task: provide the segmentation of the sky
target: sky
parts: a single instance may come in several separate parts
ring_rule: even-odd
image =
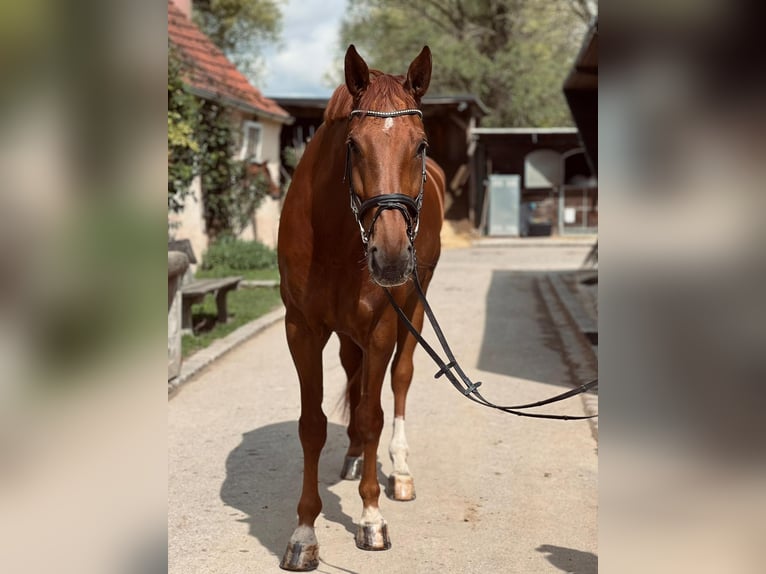
[[[282,48],[270,48],[264,52],[266,71],[259,87],[266,96],[329,96],[332,92],[332,88],[324,84],[323,77],[332,66],[334,59],[342,56],[337,56],[340,22],[345,11],[347,0],[289,0],[282,6],[283,16]]]

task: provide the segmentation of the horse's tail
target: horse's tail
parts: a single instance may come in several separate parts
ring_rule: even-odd
[[[332,411],[338,415],[344,424],[348,424],[350,417],[350,384],[347,383],[344,391],[338,398]]]

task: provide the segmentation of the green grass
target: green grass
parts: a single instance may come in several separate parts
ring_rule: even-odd
[[[197,332],[193,335],[182,335],[182,357],[187,357],[199,350],[208,346],[214,341],[229,334],[241,326],[270,312],[281,304],[281,300],[278,288],[247,288],[242,286],[228,294],[228,303],[229,321],[225,324],[215,322],[217,312],[214,295],[208,295],[203,302],[192,307],[192,322]],[[267,277],[257,277],[261,279]]]
[[[254,269],[245,270],[239,269],[233,269],[225,267],[217,267],[212,269],[206,270],[198,269],[194,276],[197,278],[214,278],[236,276],[241,276],[246,280],[279,280],[279,273],[277,268]]]

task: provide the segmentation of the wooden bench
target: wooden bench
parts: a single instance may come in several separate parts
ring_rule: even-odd
[[[236,289],[243,277],[233,277],[206,279],[194,280],[186,284],[181,287],[182,299],[182,329],[192,329],[192,316],[191,309],[192,305],[202,302],[207,294],[215,294],[217,309],[217,321],[223,323],[228,320],[227,301],[227,296],[230,291]]]
[[[193,331],[191,305],[201,303],[207,294],[215,294],[217,309],[217,322],[224,323],[228,321],[227,296],[230,291],[236,289],[243,278],[239,276],[232,277],[188,280],[180,286],[180,290],[182,297],[182,317],[181,326],[183,331]],[[168,250],[181,252],[187,255],[189,263],[196,264],[197,260],[190,241],[186,239],[168,240]],[[191,271],[186,273],[191,276]]]

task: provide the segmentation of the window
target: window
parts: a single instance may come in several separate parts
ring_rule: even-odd
[[[262,154],[262,135],[263,129],[261,123],[246,120],[243,124],[243,135],[242,160],[249,161],[260,162]]]

